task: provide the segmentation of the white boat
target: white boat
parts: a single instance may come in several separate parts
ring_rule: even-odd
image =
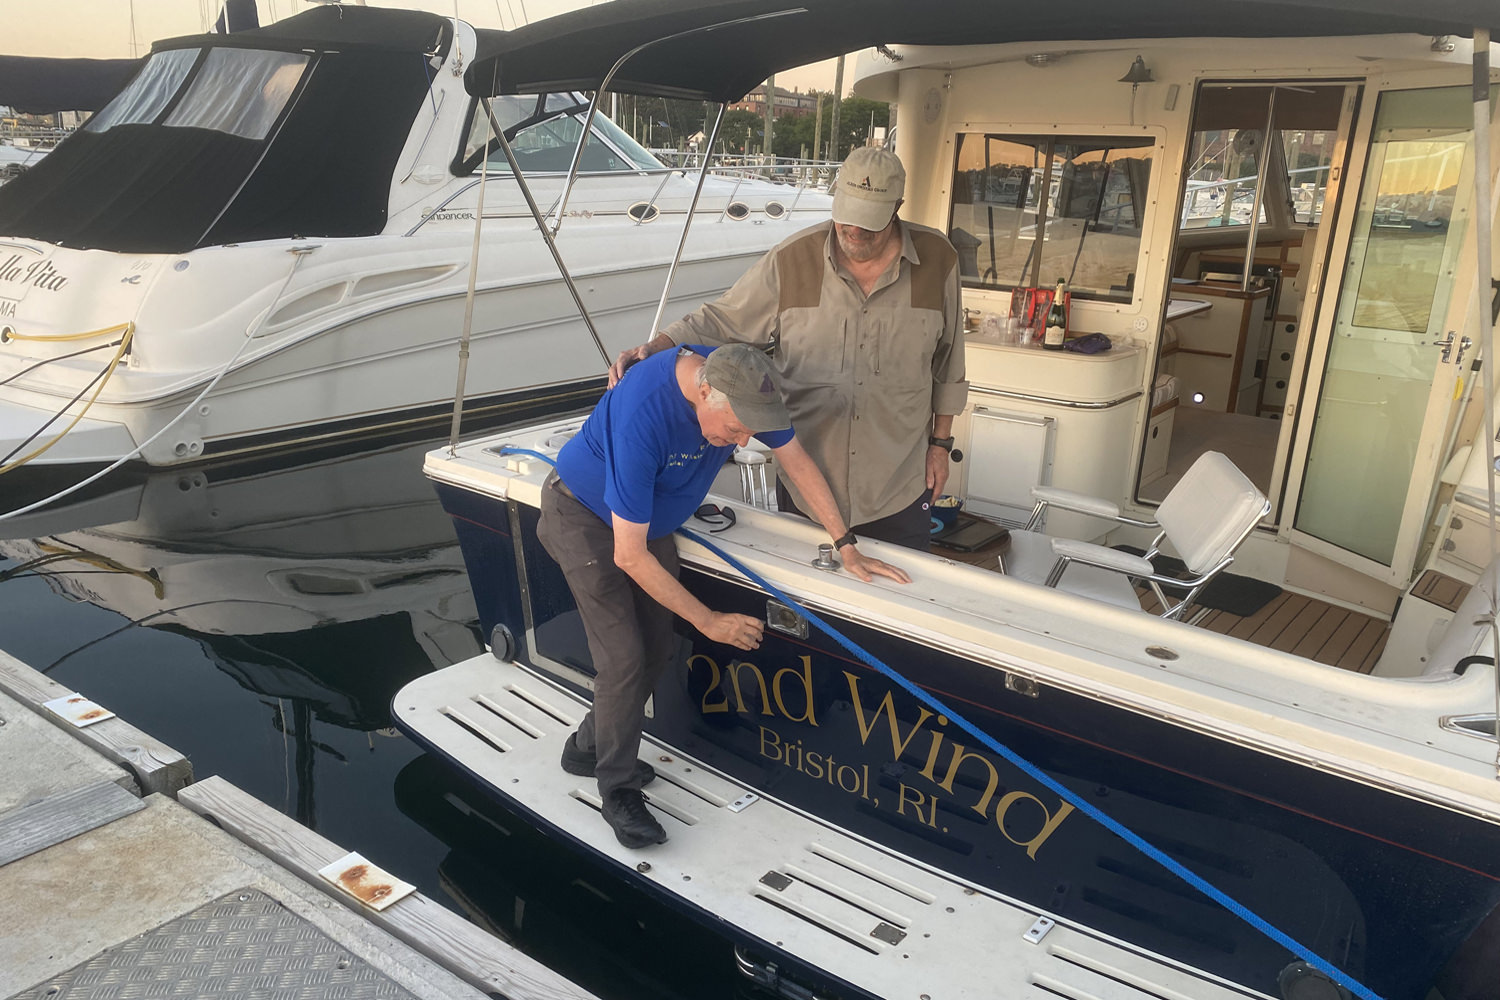
[[[441,417],[452,407],[455,356],[473,280],[470,407],[495,412],[562,398],[564,410],[602,388],[607,357],[634,341],[656,312],[697,179],[663,166],[607,119],[597,118],[568,197],[569,159],[588,103],[563,86],[508,97],[495,108],[593,318],[593,331],[581,318],[463,75],[479,50],[502,35],[430,13],[324,6],[254,31],[164,39],[122,92],[39,164],[0,189],[0,471],[19,463],[104,463],[131,455],[158,467]],[[827,217],[828,196],[767,182],[709,177],[666,308],[672,317],[721,292],[763,251],[801,226]],[[486,218],[474,268],[475,219]]]
[[[677,6],[623,0],[516,31],[498,57],[499,89],[523,86],[560,46],[595,57],[602,73],[636,44],[666,38],[619,71],[636,85],[726,94],[799,60],[882,42],[858,60],[856,93],[897,104],[909,220],[945,229],[964,254],[965,306],[1006,318],[1015,290],[1069,278],[1072,330],[1108,336],[1106,353],[1045,352],[1006,340],[1007,324],[981,324],[966,345],[971,404],[953,425],[963,457],[950,484],[982,533],[1011,532],[975,553],[868,548],[912,574],[909,587],[810,566],[826,537],[815,525],[768,510],[755,480],[727,466],[709,499],[738,511],[732,527],[679,541],[684,584],[710,607],[766,618],[766,642],[749,656],[679,626],[680,658],[654,693],[644,753],[661,775],[646,792],[670,839],[641,852],[622,849],[598,815],[595,788],[557,766],[564,739],[587,708],[593,673],[567,583],[535,538],[541,482],[579,418],[530,423],[428,455],[426,469],[457,526],[491,654],[418,678],[394,700],[397,725],[527,818],[737,942],[747,975],[787,996],[1219,998],[1470,1000],[1493,997],[1500,972],[1500,779],[1497,754],[1492,392],[1473,367],[1492,340],[1489,267],[1497,150],[1485,88],[1496,10],[1473,3],[1143,4],[992,5],[815,0],[783,13],[772,2]],[[1158,521],[1190,571],[1223,571],[1177,608],[1146,584],[1173,571],[1113,546],[1149,547]],[[815,626],[820,618],[910,681],[910,688]],[[1421,207],[1436,225],[1389,227],[1395,201]]]

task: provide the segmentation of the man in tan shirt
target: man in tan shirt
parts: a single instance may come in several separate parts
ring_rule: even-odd
[[[962,411],[967,397],[957,253],[942,232],[898,219],[906,174],[895,154],[878,148],[859,148],[842,165],[834,192],[833,221],[805,229],[771,250],[725,294],[656,334],[647,344],[622,353],[610,373],[612,385],[627,363],[680,343],[747,343],[769,349],[783,381],[788,409],[852,531],[839,541],[841,547],[859,534],[926,549],[930,523],[927,505],[941,494],[948,477],[953,417]],[[777,482],[782,509],[798,510],[803,500],[784,482]]]

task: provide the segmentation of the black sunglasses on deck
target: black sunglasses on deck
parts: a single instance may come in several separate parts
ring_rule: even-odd
[[[732,508],[711,503],[705,503],[698,507],[693,516],[697,519],[712,524],[715,518],[722,519],[723,523],[718,526],[709,528],[710,533],[716,533],[724,531],[736,523],[736,515]]]

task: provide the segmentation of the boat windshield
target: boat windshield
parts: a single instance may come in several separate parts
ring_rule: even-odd
[[[521,168],[528,173],[567,172],[581,133],[589,102],[579,93],[554,93],[541,95],[508,95],[492,99],[496,121],[503,127]],[[579,168],[582,172],[658,170],[665,166],[604,115],[596,113]],[[486,147],[489,172],[509,173],[510,166],[488,128],[483,101],[475,100],[465,141],[456,172],[462,175],[478,170],[481,146]]]
[[[165,126],[203,128],[254,140],[264,139],[289,101],[311,58],[306,54],[232,48],[178,49],[156,53],[129,85],[83,127],[97,133],[125,124],[160,124]]]

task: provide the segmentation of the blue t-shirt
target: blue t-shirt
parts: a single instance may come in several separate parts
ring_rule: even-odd
[[[677,350],[664,350],[634,364],[612,390],[607,391],[578,434],[562,447],[557,460],[557,473],[576,498],[608,524],[615,513],[628,522],[648,524],[648,540],[666,536],[683,524],[701,505],[715,477],[734,450],[734,446],[713,447],[704,438],[693,408],[683,395],[676,379]],[[754,435],[767,446],[777,449],[794,438],[793,429]],[[693,352],[706,356],[713,348],[689,344]]]

